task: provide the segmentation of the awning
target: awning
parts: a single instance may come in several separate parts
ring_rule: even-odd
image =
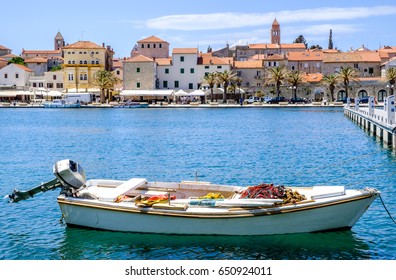
[[[19,95],[31,95],[31,92],[27,91],[20,91],[16,90],[16,91],[7,90],[5,91],[0,91],[0,96],[3,97],[15,97]]]
[[[174,90],[124,90],[119,94],[122,96],[170,96],[173,94]]]
[[[205,92],[202,90],[195,90],[192,92],[188,94],[191,96],[205,96]]]

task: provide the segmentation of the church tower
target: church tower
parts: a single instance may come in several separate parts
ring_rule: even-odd
[[[277,18],[275,18],[272,24],[271,33],[271,44],[279,44],[281,43],[280,36],[280,25],[276,19]]]
[[[54,50],[58,50],[65,46],[65,42],[63,37],[59,31],[58,31],[54,39]]]

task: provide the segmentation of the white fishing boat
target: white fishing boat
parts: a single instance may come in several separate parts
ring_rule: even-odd
[[[252,186],[239,186],[219,185],[206,182],[193,181],[171,182],[151,182],[143,178],[134,178],[125,181],[106,179],[96,179],[86,180],[84,171],[78,163],[70,160],[63,160],[55,163],[53,170],[56,178],[28,191],[15,190],[8,196],[11,202],[17,202],[49,189],[61,188],[61,193],[57,199],[66,225],[104,230],[130,232],[193,235],[263,235],[311,232],[346,229],[352,228],[372,203],[381,194],[378,190],[370,188],[360,189],[347,189],[341,186],[286,187],[267,184]]]

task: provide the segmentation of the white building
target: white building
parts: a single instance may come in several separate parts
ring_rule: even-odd
[[[12,63],[1,69],[0,70],[0,87],[12,87],[17,89],[26,90],[29,88],[29,80],[30,78],[33,74],[33,70],[30,69],[25,66],[18,64],[14,64]]]

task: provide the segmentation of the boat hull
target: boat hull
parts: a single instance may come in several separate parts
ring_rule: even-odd
[[[150,208],[138,208],[128,207],[115,203],[104,203],[80,200],[71,198],[59,197],[58,201],[65,221],[68,225],[104,230],[128,232],[169,234],[196,235],[268,235],[324,231],[351,228],[360,218],[377,196],[372,193],[351,197],[336,202],[330,201],[319,203],[307,203],[300,205],[294,205],[282,207],[245,209],[241,208],[228,208],[222,212],[214,213],[162,210],[158,210]]]

